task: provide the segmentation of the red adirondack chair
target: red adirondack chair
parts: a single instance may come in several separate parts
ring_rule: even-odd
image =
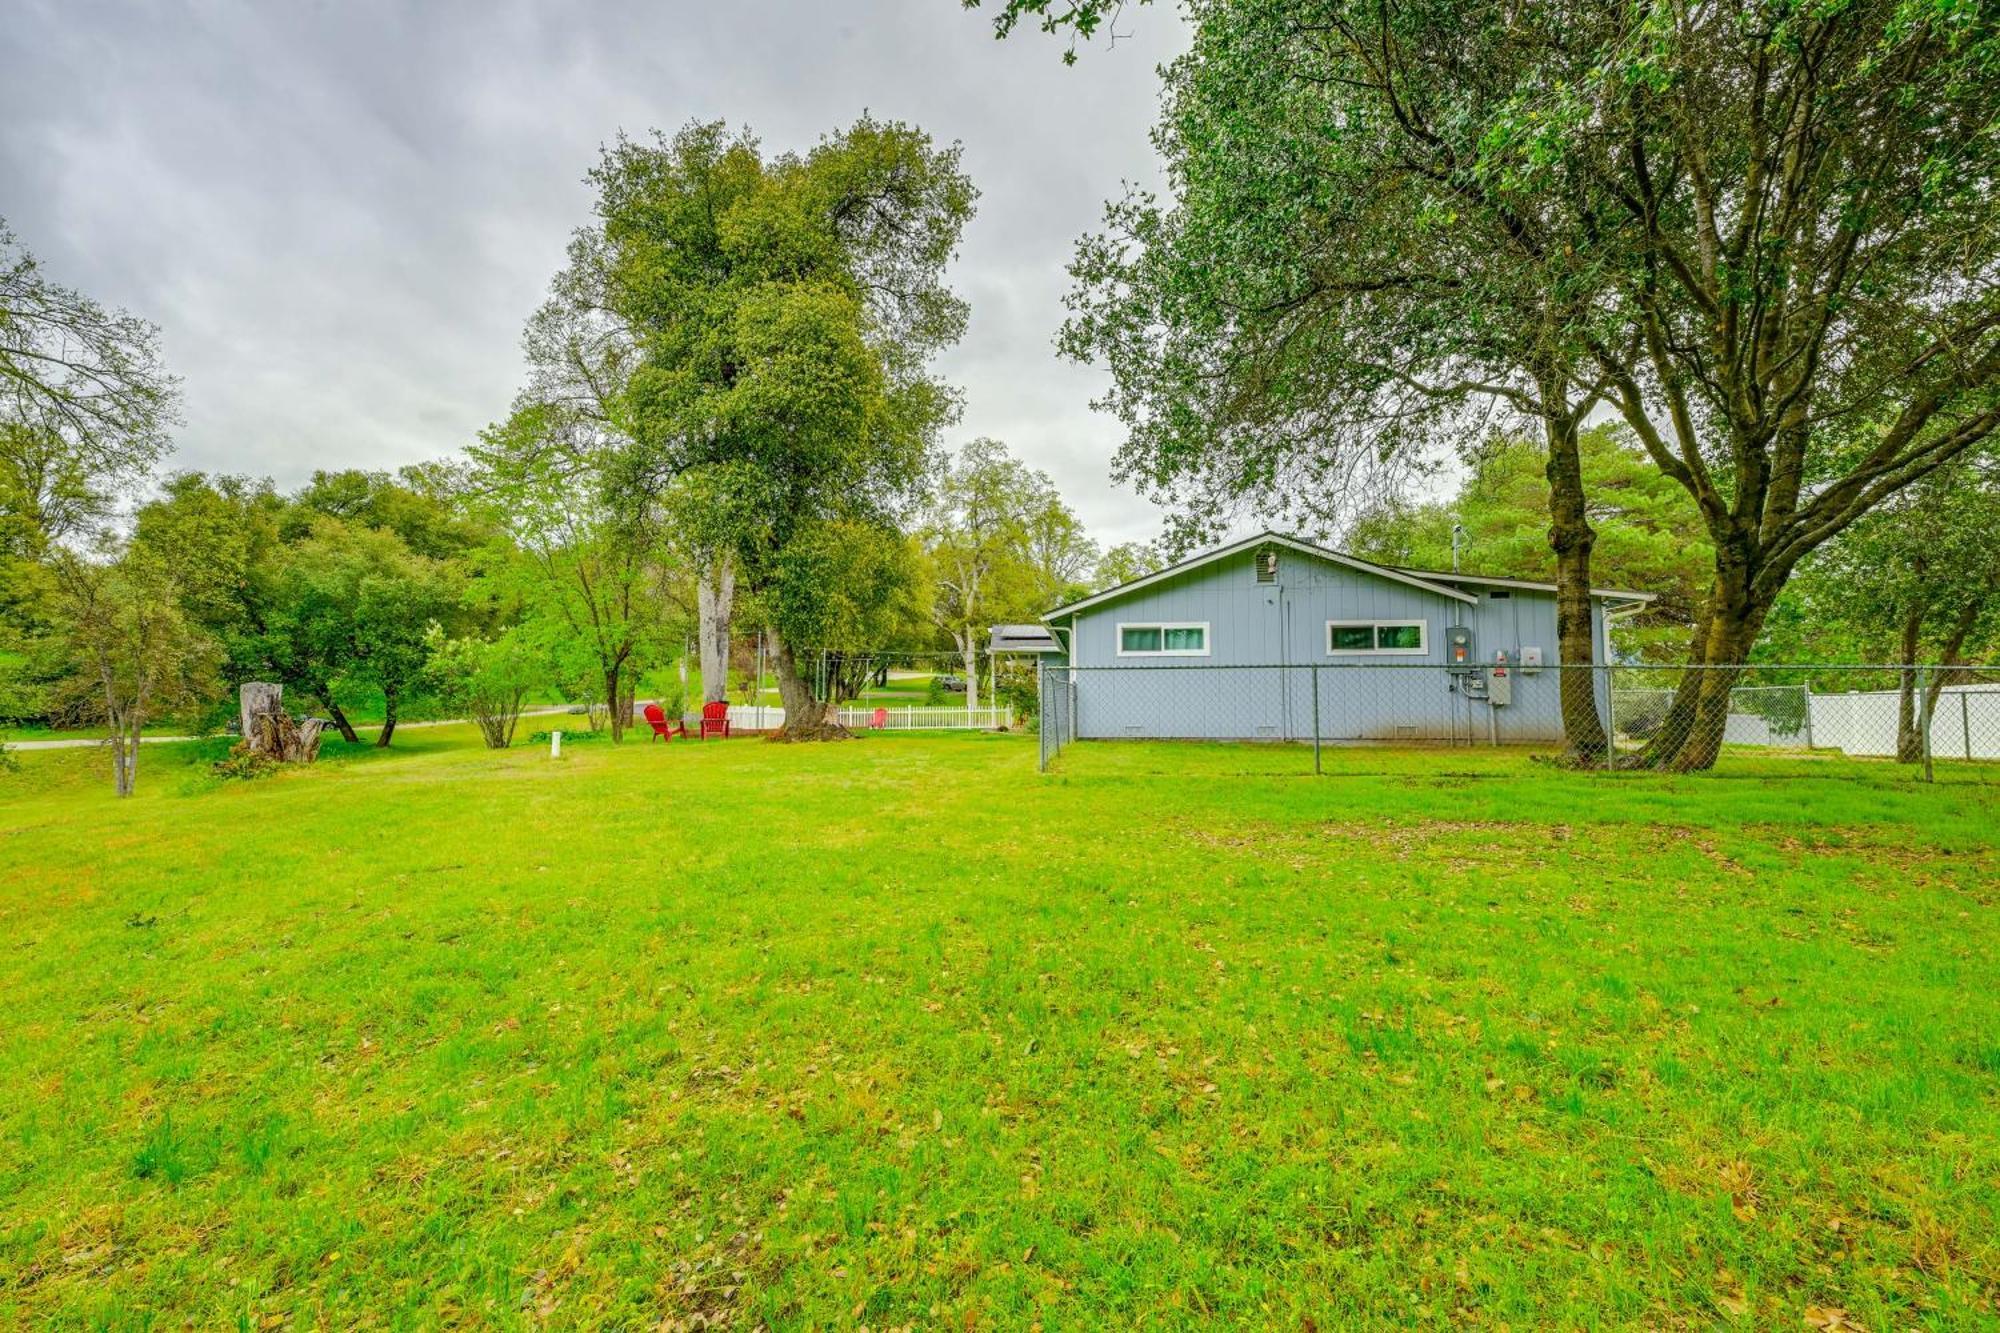
[[[703,704],[699,734],[701,739],[706,739],[712,735],[727,738],[730,733],[727,716],[728,702],[719,700]]]
[[[645,720],[651,728],[653,733],[652,739],[670,739],[676,734],[686,736],[685,724],[679,718],[668,720],[661,706],[656,702],[646,704],[642,711]]]
[[[887,725],[888,711],[886,707],[877,707],[872,713],[869,724],[871,729],[885,729]]]

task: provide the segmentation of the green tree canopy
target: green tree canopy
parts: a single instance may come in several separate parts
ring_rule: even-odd
[[[1890,662],[1906,665],[1932,664],[1925,698],[1917,698],[1915,672],[1902,673],[1898,753],[1907,763],[1920,757],[1916,709],[1933,707],[1953,668],[1968,662],[1992,662],[2000,652],[2000,459],[1989,449],[1934,472],[1866,516],[1807,558],[1772,612],[1760,656],[1781,661]]]
[[[969,708],[979,706],[977,655],[992,624],[1031,619],[1074,593],[1096,559],[1096,549],[1046,474],[1014,459],[999,441],[981,437],[966,444],[955,457],[944,460],[932,480],[922,514],[921,534],[931,574],[931,616],[963,660]]]
[[[686,629],[685,618],[666,588],[676,571],[663,508],[651,490],[620,487],[624,445],[562,403],[529,402],[481,438],[467,482],[472,503],[489,516],[501,534],[484,550],[485,594],[496,619],[519,614],[522,638],[543,653],[551,674],[570,698],[607,711],[613,740],[622,740],[641,673],[667,660]]]
[[[1689,629],[1704,606],[1713,558],[1700,536],[1686,492],[1660,472],[1622,429],[1610,425],[1588,428],[1579,434],[1580,457],[1596,536],[1591,564],[1598,585],[1653,593],[1660,599],[1643,613],[1623,622],[1618,637],[1619,652],[1661,661],[1679,658]],[[1460,567],[1467,573],[1545,581],[1555,577],[1555,561],[1547,537],[1549,505],[1545,454],[1540,441],[1497,435],[1476,450],[1464,482],[1450,499],[1414,503],[1392,499],[1359,514],[1349,529],[1343,548],[1364,558],[1391,565],[1434,570],[1453,569],[1453,526],[1458,526]]]
[[[58,629],[53,640],[69,668],[59,684],[60,705],[70,718],[102,724],[111,749],[116,795],[128,798],[136,788],[143,727],[157,714],[199,705],[215,694],[221,647],[184,610],[181,568],[166,553],[141,540],[110,540],[89,555],[61,547],[49,557],[57,589]]]
[[[742,586],[773,616],[775,661],[790,735],[823,735],[823,703],[802,673],[783,625],[802,623],[783,608],[797,593],[785,575],[791,543],[820,540],[831,525],[865,524],[889,531],[920,488],[935,433],[955,412],[956,397],[925,369],[932,353],[962,333],[966,308],[941,279],[974,199],[954,149],[938,149],[917,129],[865,119],[806,153],[765,159],[754,139],[716,124],[696,124],[647,144],[620,140],[596,170],[608,302],[638,340],[639,355],[618,413],[636,445],[624,461],[628,487],[662,494],[689,544],[730,551]]]
[[[53,501],[80,481],[91,491],[126,490],[142,480],[170,446],[168,432],[176,410],[177,382],[164,370],[155,327],[134,315],[105,309],[86,295],[51,280],[0,219],[0,430],[25,429],[47,462],[25,473],[10,467],[12,485],[34,479],[17,498],[46,512]]]

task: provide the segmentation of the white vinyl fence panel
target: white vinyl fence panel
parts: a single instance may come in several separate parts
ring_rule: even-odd
[[[1894,757],[1898,731],[1899,691],[1883,691],[1813,694],[1811,701],[1813,745],[1859,756]],[[1941,689],[1931,720],[1931,754],[1938,759],[2000,759],[2000,685],[1973,685]]]
[[[1726,744],[1779,749],[1810,748],[1837,751],[1856,757],[1893,757],[1897,751],[1899,690],[1811,693],[1798,686],[1752,686],[1733,690],[1724,739]],[[1978,684],[1943,688],[1931,719],[1931,749],[1934,759],[2000,760],[2000,685]],[[1646,722],[1663,716],[1673,696],[1670,690],[1626,689],[1613,691],[1613,716],[1621,733],[1644,734]]]
[[[1811,741],[1806,724],[1810,695],[1803,686],[1750,686],[1733,689],[1723,739],[1725,744],[1769,748],[1806,748]],[[1643,737],[1666,716],[1675,695],[1671,689],[1619,688],[1610,693],[1614,728],[1629,738]]]

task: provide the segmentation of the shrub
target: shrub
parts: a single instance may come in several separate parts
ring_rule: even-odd
[[[993,703],[1012,707],[1016,720],[1024,724],[1032,724],[1037,720],[1039,709],[1039,679],[1032,665],[1008,663],[1000,672]]]
[[[211,764],[211,772],[217,777],[228,780],[253,780],[267,776],[279,767],[279,761],[270,755],[252,752],[247,743],[239,742],[230,748],[225,757]]]
[[[537,655],[511,633],[497,639],[449,638],[434,624],[425,640],[430,654],[425,676],[446,708],[470,711],[488,747],[501,750],[510,747],[526,695],[542,681],[541,663]]]
[[[563,729],[565,747],[595,742],[609,742],[609,732],[595,730],[573,731]],[[530,745],[546,745],[551,741],[551,730],[536,730],[526,739]]]

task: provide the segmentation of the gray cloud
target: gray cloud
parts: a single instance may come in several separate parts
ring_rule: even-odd
[[[704,117],[750,125],[772,149],[803,147],[867,110],[960,142],[983,199],[953,277],[973,304],[971,331],[942,367],[967,393],[959,439],[993,434],[1055,478],[1095,533],[1108,541],[1154,533],[1152,508],[1108,480],[1117,423],[1087,410],[1103,374],[1057,362],[1053,350],[1071,244],[1126,182],[1158,180],[1146,135],[1158,100],[1154,70],[1185,38],[1169,6],[1136,10],[1118,44],[1091,43],[1076,68],[1062,67],[1053,43],[1031,32],[1001,44],[954,0],[711,0],[707,3],[141,4],[14,0],[0,32],[0,214],[58,278],[156,321],[187,394],[176,466],[300,480],[316,466],[386,467],[454,452],[505,409],[520,378],[519,332],[591,205],[582,177],[603,141]]]

